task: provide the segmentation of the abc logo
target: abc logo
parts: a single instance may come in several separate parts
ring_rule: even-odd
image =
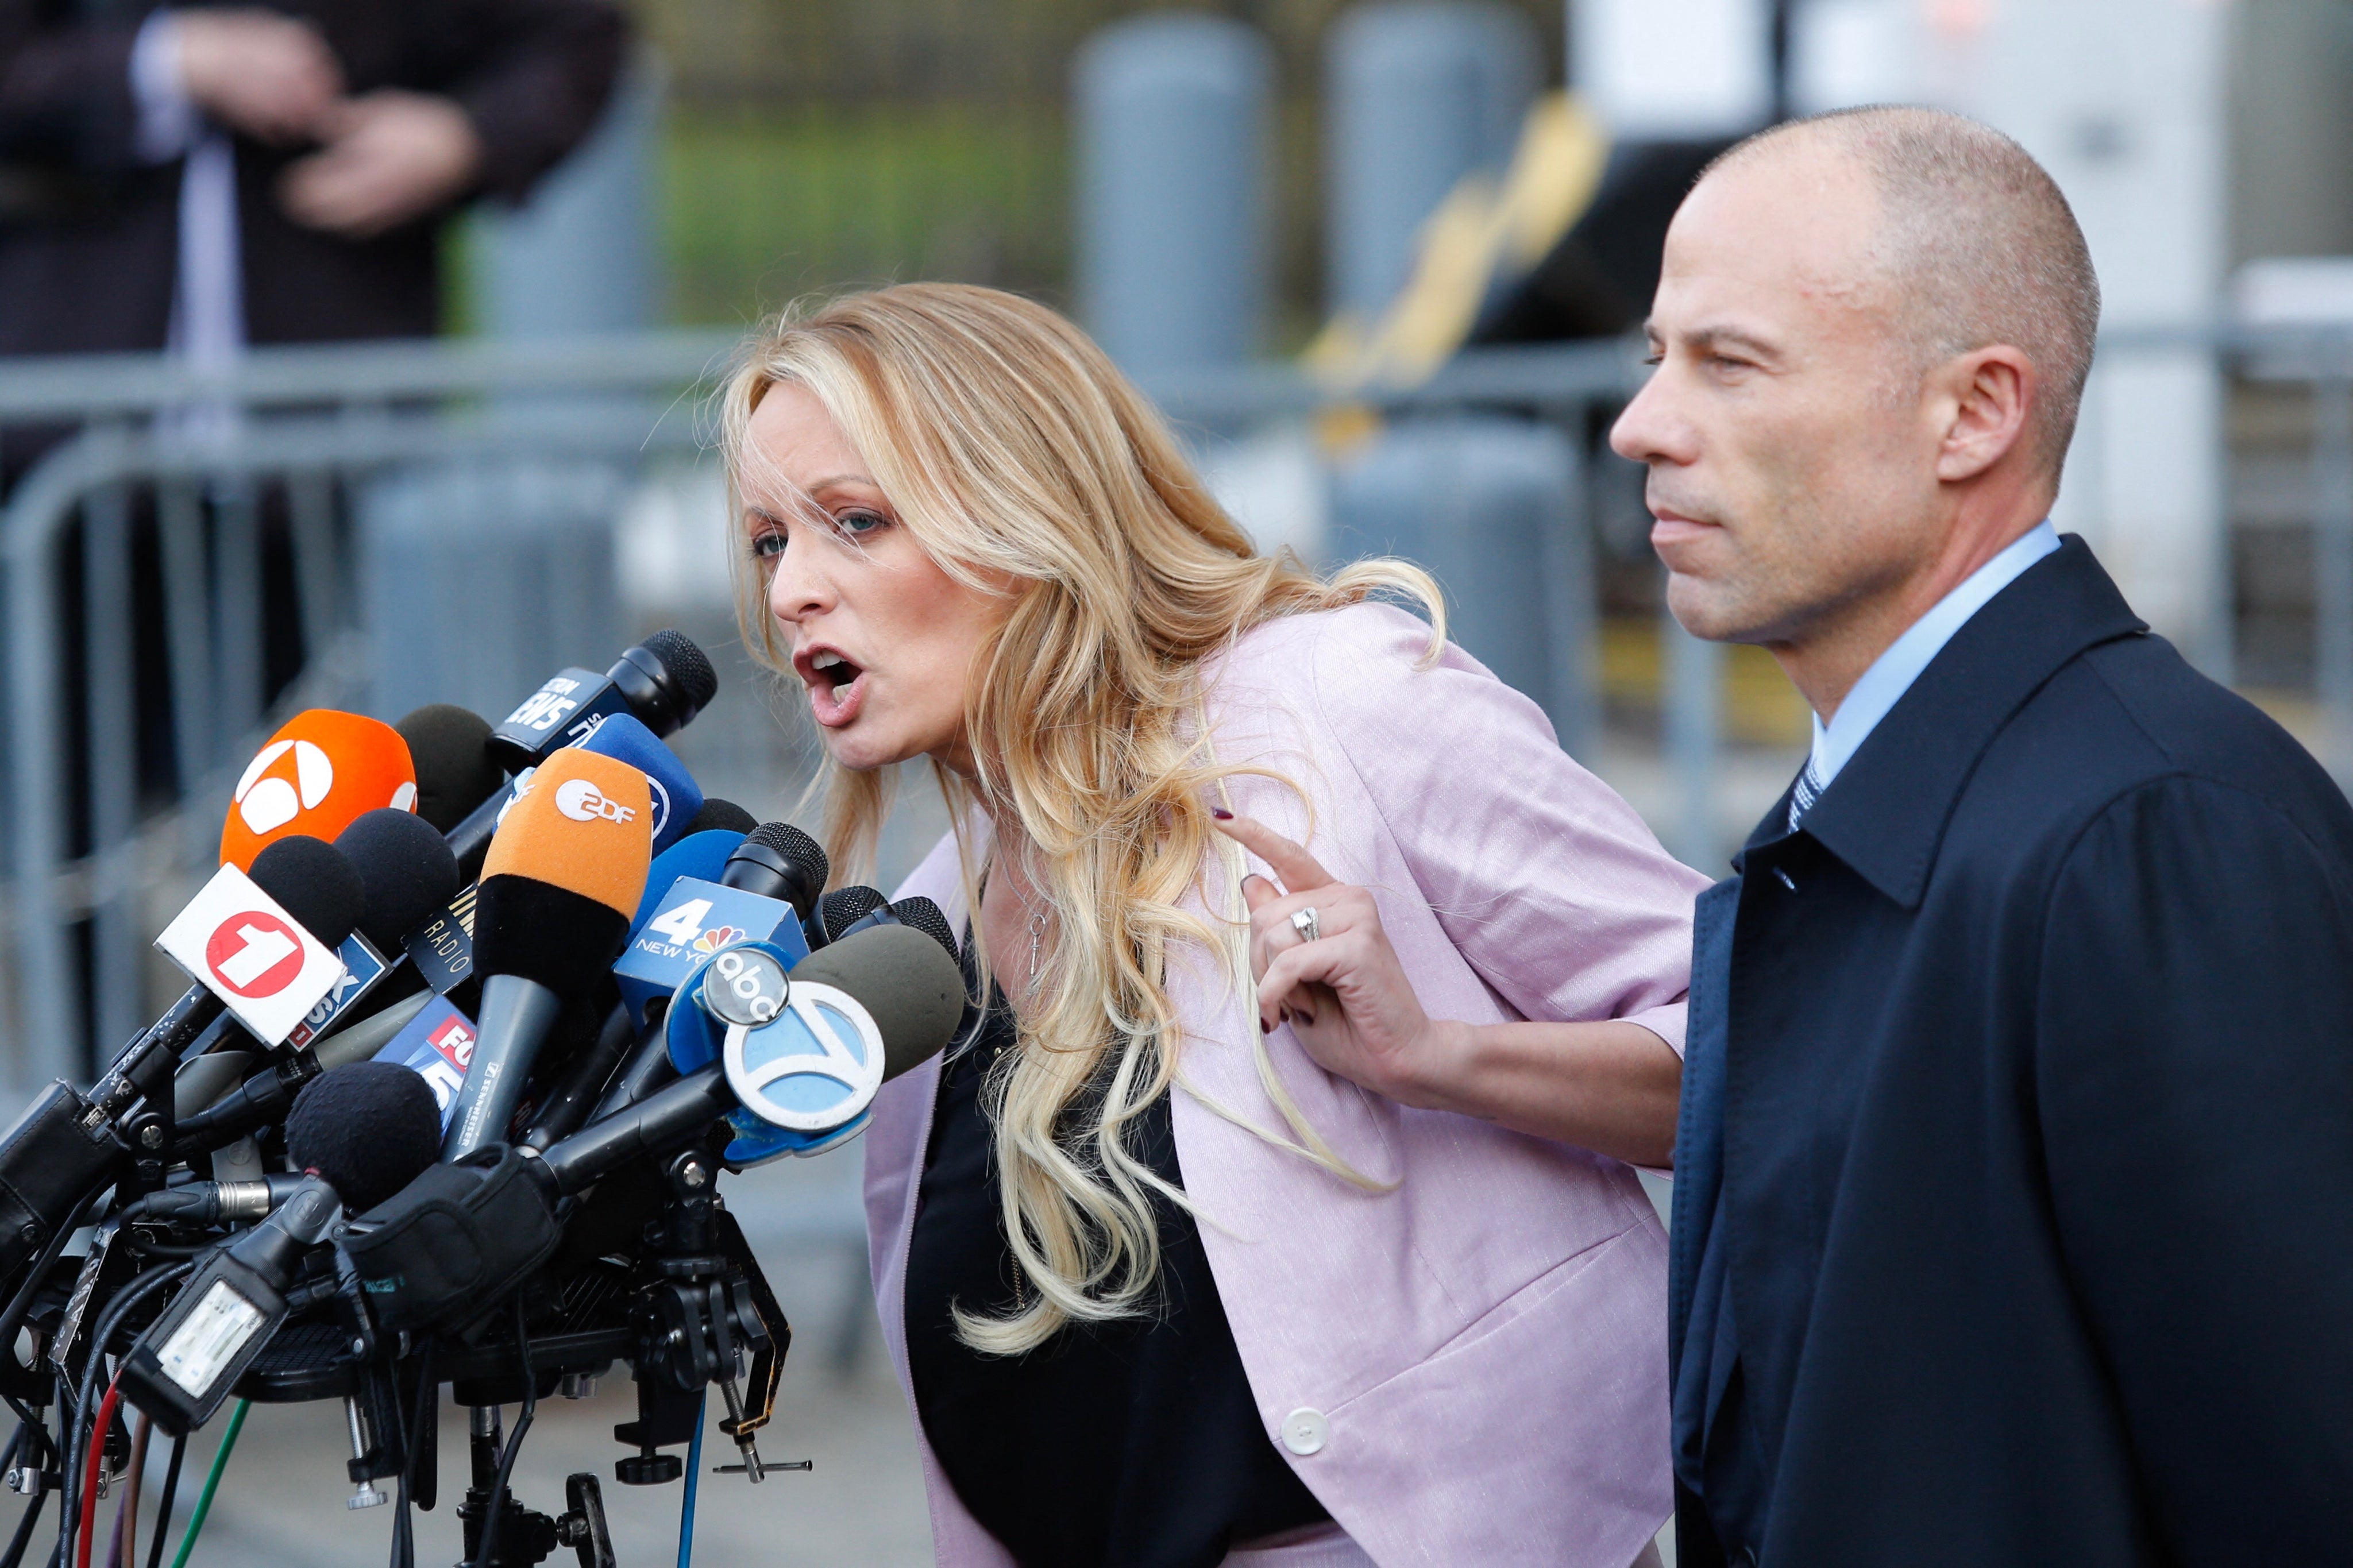
[[[604,796],[593,782],[586,778],[575,777],[565,781],[557,786],[554,801],[559,812],[575,821],[588,822],[601,819],[617,824],[632,821],[637,814],[634,808],[617,804]]]
[[[258,1000],[274,995],[293,983],[304,967],[304,953],[299,934],[285,921],[267,911],[250,910],[230,915],[216,926],[205,946],[206,963],[215,977],[239,996]]]

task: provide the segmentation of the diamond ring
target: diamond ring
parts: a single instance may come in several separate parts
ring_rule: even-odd
[[[1305,942],[1312,942],[1320,939],[1320,923],[1317,910],[1313,906],[1298,910],[1291,918],[1291,924]]]

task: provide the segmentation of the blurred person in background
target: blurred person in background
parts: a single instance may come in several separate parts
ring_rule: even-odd
[[[962,929],[976,1005],[947,1055],[884,1086],[864,1143],[871,1250],[884,1333],[917,1416],[938,1561],[1035,1568],[1360,1568],[1373,1561],[1616,1568],[1656,1561],[1650,1539],[1669,1512],[1663,1231],[1633,1168],[1667,1160],[1675,1119],[1691,900],[1704,879],[1670,859],[1628,805],[1562,752],[1540,710],[1382,594],[1439,612],[1435,585],[1404,562],[1364,561],[1326,580],[1254,548],[1208,496],[1160,418],[1084,335],[1048,310],[994,290],[931,284],[858,295],[786,319],[755,341],[725,396],[726,450],[758,597],[746,603],[746,641],[800,679],[830,761],[829,838],[841,875],[869,862],[896,763],[928,757],[956,824],[898,894],[934,897]],[[1278,930],[1286,942],[1350,952],[1386,931],[1400,985],[1508,1088],[1472,1102],[1400,1074],[1369,1094],[1320,1067],[1304,1036],[1342,1022],[1336,1009],[1281,1011],[1254,987],[1250,906],[1276,899],[1266,871],[1310,885],[1325,864],[1371,890],[1295,895]]]
[[[607,0],[298,0],[282,8],[111,5],[66,0],[0,0],[0,355],[173,349],[206,363],[221,362],[247,344],[431,335],[440,324],[440,224],[483,193],[516,202],[592,128],[607,100],[622,54],[627,28]]]
[[[2289,734],[2147,632],[2081,538],[2060,539],[2048,521],[2095,345],[2100,291],[2081,229],[2051,176],[2009,137],[1942,111],[1878,108],[1792,124],[1736,147],[1700,180],[1672,225],[1649,331],[1657,372],[1615,427],[1615,449],[1642,464],[1672,612],[1696,636],[1767,647],[1817,713],[1809,763],[1698,910],[1673,1230],[1674,1431],[1680,1568],[2295,1563],[2342,1561],[2353,1458],[2353,809]]]

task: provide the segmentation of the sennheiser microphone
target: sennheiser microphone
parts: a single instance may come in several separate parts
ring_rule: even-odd
[[[504,787],[507,776],[488,751],[491,731],[489,722],[468,709],[441,702],[416,709],[393,725],[409,747],[417,785],[417,814],[445,836],[453,830],[486,800]]]
[[[505,1137],[535,1057],[567,996],[583,994],[618,952],[647,879],[650,858],[649,791],[643,773],[612,759],[574,747],[559,751],[540,766],[491,846],[477,900],[473,960],[484,981],[477,1044],[454,1105],[444,1152],[451,1160]]]

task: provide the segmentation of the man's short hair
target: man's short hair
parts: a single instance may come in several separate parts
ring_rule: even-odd
[[[1883,205],[1879,258],[1900,286],[1923,367],[1995,343],[2014,346],[2031,361],[2043,382],[2032,434],[2056,480],[2075,426],[2093,359],[2100,313],[2100,289],[2087,245],[2068,202],[2046,170],[2013,139],[1989,127],[1951,112],[1917,107],[1875,106],[1839,110],[1780,124],[1746,140],[1717,158],[1700,177],[1791,139],[1821,140],[1860,162],[1873,178]]]

